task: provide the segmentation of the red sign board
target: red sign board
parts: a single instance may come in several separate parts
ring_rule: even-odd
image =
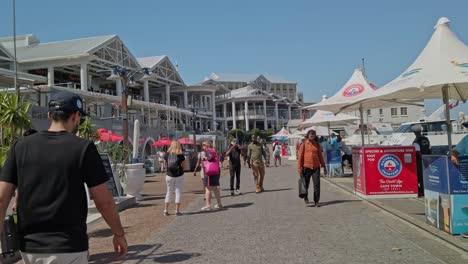
[[[418,192],[415,148],[411,146],[405,146],[385,147],[366,147],[353,149],[353,160],[356,169],[354,173],[354,183],[355,191],[365,195],[404,195],[417,195]]]

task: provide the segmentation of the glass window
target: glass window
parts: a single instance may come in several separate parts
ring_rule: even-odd
[[[407,116],[407,107],[401,107],[400,112],[402,117],[403,116]]]
[[[391,113],[392,117],[393,117],[398,115],[398,111],[397,110],[399,109],[395,108],[391,108]]]
[[[367,116],[371,116],[371,110],[369,109],[367,109]]]
[[[383,112],[383,109],[379,109],[379,114],[381,115],[385,114]]]

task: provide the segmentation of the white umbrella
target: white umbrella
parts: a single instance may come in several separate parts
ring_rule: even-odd
[[[437,21],[434,33],[424,49],[410,67],[395,79],[378,90],[373,97],[362,98],[361,102],[354,102],[342,109],[352,107],[350,106],[364,102],[369,102],[379,100],[412,99],[433,99],[442,98],[446,107],[445,111],[447,126],[449,151],[453,150],[452,149],[449,99],[466,100],[468,96],[468,47],[461,41],[457,37],[450,28],[450,22],[447,18],[443,17]]]
[[[341,113],[335,115],[334,113],[326,111],[318,110],[317,110],[312,117],[304,121],[299,127],[301,128],[305,128],[313,126],[321,126],[325,125],[327,126],[329,131],[331,125],[348,125],[359,119],[357,117]]]
[[[371,108],[393,106],[400,103],[403,104],[415,104],[410,102],[406,102],[401,100],[384,100],[368,101],[362,102],[361,99],[374,97],[378,88],[367,79],[361,69],[355,69],[353,74],[343,87],[333,96],[316,104],[304,108],[307,109],[311,109],[328,111],[336,113],[340,112],[344,107],[348,106],[345,112],[353,110],[359,110],[360,114],[360,122],[363,126],[363,108]],[[364,133],[362,128],[361,133],[362,142],[364,145]],[[360,102],[359,104],[351,105],[349,104],[355,102]]]
[[[315,130],[317,136],[328,136],[328,128],[321,126],[314,126],[307,128],[301,131],[297,132],[297,135],[303,136],[307,135],[308,131],[313,130]]]

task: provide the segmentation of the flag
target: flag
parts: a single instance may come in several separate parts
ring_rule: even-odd
[[[449,103],[449,109],[452,109],[458,106],[459,104],[459,100],[451,100]]]

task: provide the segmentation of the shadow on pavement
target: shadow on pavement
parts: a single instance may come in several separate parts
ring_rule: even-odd
[[[245,203],[233,204],[225,206],[224,207],[225,209],[234,208],[244,208],[252,205],[255,203],[252,203],[248,202],[250,203]]]
[[[353,202],[361,202],[361,200],[332,200],[334,201],[320,202],[320,206],[322,207],[331,205],[344,203]],[[307,206],[310,207],[314,207],[313,205],[309,205],[311,206]]]
[[[274,192],[286,191],[293,190],[293,188],[285,188],[281,189],[267,189],[263,192],[265,193]],[[254,191],[250,191],[252,192],[246,192],[242,194],[256,194],[256,192]]]
[[[166,255],[159,257],[154,258],[153,261],[157,263],[173,263],[185,261],[196,257],[200,257],[202,255],[198,253],[171,253],[167,254],[166,252]]]
[[[109,237],[113,236],[113,234],[109,228],[104,228],[106,229],[99,229],[89,233],[88,236],[91,237]],[[124,227],[124,230],[128,229],[128,227]]]
[[[161,200],[165,199],[165,196],[161,195],[159,196],[147,195],[143,195],[143,201]]]
[[[163,244],[155,244],[153,245],[132,245],[128,247],[128,251],[127,256],[123,260],[141,260],[145,259],[145,256],[154,257],[154,252],[158,250]],[[96,254],[90,256],[89,261],[90,264],[110,263],[116,260],[116,253],[112,252],[108,252],[104,253],[100,253]],[[149,251],[147,252],[143,252],[143,251]],[[140,253],[144,254],[139,255]]]

